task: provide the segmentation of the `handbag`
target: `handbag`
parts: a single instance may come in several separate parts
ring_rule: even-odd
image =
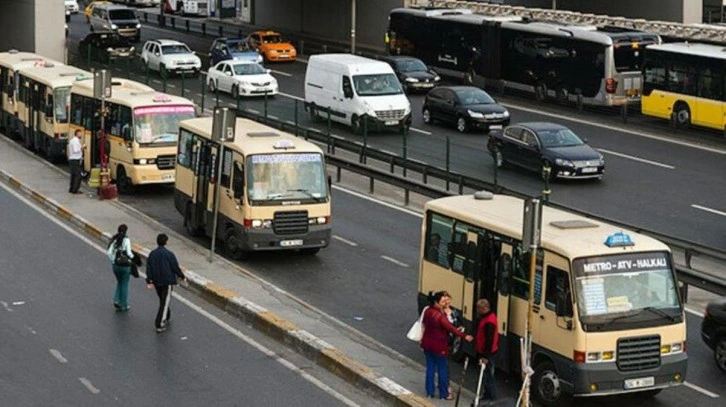
[[[421,314],[417,320],[413,324],[409,330],[407,334],[407,338],[413,341],[420,342],[423,336],[425,328],[422,321],[423,320],[423,316],[428,307],[428,306],[422,310]]]
[[[122,249],[118,248],[115,255],[114,264],[120,266],[129,266],[133,265],[133,261],[132,260]]]

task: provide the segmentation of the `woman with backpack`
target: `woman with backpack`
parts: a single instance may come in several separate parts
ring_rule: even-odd
[[[130,240],[127,235],[128,227],[124,224],[118,225],[117,233],[112,237],[107,249],[107,253],[108,257],[111,262],[113,271],[117,281],[114,297],[114,306],[118,312],[126,312],[131,308],[128,304],[128,288],[132,265],[133,254]]]

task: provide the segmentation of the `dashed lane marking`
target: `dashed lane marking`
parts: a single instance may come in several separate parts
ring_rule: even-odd
[[[358,243],[354,242],[339,236],[335,235],[332,235],[333,239],[337,240],[350,246],[356,247],[357,245],[358,247]]]
[[[61,353],[61,352],[55,349],[49,349],[50,354],[57,360],[61,363],[64,364],[68,362],[68,361]]]
[[[92,394],[99,394],[100,390],[93,385],[87,378],[83,377],[79,377],[80,382],[89,390]]]
[[[383,259],[388,261],[401,267],[407,268],[410,266],[409,265],[393,258],[385,255],[384,255],[379,256]]]
[[[704,211],[722,216],[726,216],[726,212],[721,211],[703,206],[695,204],[692,204],[691,207]]]
[[[640,162],[660,167],[670,169],[675,169],[674,166],[658,162],[641,158],[626,154],[612,151],[610,150],[598,148],[597,150],[608,154]]]
[[[684,384],[685,386],[690,388],[694,390],[711,398],[717,398],[721,397],[717,394],[707,390],[699,386],[686,381]]]

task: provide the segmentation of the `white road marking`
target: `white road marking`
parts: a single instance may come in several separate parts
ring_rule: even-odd
[[[286,97],[294,99],[300,101],[304,101],[304,98],[299,97],[294,95],[289,94],[280,92],[278,92],[278,94]]]
[[[176,85],[172,84],[168,84],[167,87],[172,88],[176,88]]]
[[[312,376],[303,370],[255,340],[236,329],[197,305],[186,299],[176,292],[172,292],[175,298],[211,321],[231,334],[242,340],[259,351],[310,382],[332,396],[339,400],[347,406],[355,407],[359,405],[316,378]]]
[[[413,131],[423,134],[427,135],[431,135],[432,133],[428,131],[423,130],[412,127],[410,127],[410,130]]]
[[[173,295],[177,300],[191,308],[232,334],[248,343],[262,353],[273,358],[279,363],[287,367],[292,371],[310,382],[348,406],[355,407],[360,406],[354,402],[319,380],[281,357],[258,342],[230,326],[205,310],[174,292]],[[34,209],[43,216],[86,243],[101,253],[105,253],[107,251],[96,242],[91,240],[70,226],[50,214],[34,202],[32,202],[3,183],[0,182],[0,187],[23,202],[30,207]],[[140,272],[141,279],[146,277],[144,273]],[[286,293],[284,290],[279,291]],[[94,390],[96,388],[91,385]]]
[[[50,354],[57,360],[61,363],[64,364],[68,362],[68,361],[61,353],[61,352],[55,349],[49,349]]]
[[[664,168],[671,169],[675,169],[675,167],[671,165],[661,163],[654,161],[649,160],[622,153],[615,152],[610,150],[598,148],[597,150],[608,154],[628,159],[648,164]]]
[[[390,257],[385,255],[384,255],[379,256],[383,259],[388,261],[401,267],[407,268],[410,266],[407,264]]]
[[[684,309],[686,312],[699,317],[703,317],[703,312],[700,312],[689,307],[684,307]]]
[[[718,398],[721,397],[717,394],[707,390],[699,386],[686,381],[684,383],[685,386],[690,388],[711,398]]]
[[[275,70],[271,70],[271,72],[277,74],[287,77],[292,77],[293,75],[289,73],[281,71]]]
[[[99,394],[100,390],[95,387],[87,378],[83,377],[79,377],[80,382],[93,394]]]
[[[255,109],[245,109],[248,111],[256,114],[260,114],[260,111],[259,111]]]
[[[388,203],[366,195],[341,187],[337,185],[333,185],[332,188],[340,191],[377,204],[393,209],[412,215],[419,218],[422,218],[422,214],[409,209],[402,208],[398,206]]]
[[[692,204],[691,207],[708,212],[719,215],[724,216],[726,216],[726,212],[725,212],[710,208],[695,204]]]
[[[557,114],[527,107],[511,103],[500,103],[505,107],[517,109],[531,113],[537,114],[562,120],[610,130],[641,137],[660,141],[668,143],[692,148],[717,154],[726,155],[726,150],[679,140],[666,138],[653,133],[631,130],[623,127],[619,127],[595,122],[568,116],[569,113],[561,114]]]
[[[15,306],[20,305],[24,305],[25,303],[25,301],[17,301],[15,302],[14,302],[11,304]]]
[[[358,244],[354,242],[344,238],[337,235],[332,235],[333,239],[337,240],[346,244],[354,247],[358,246]]]
[[[160,80],[154,79],[151,81],[157,84],[161,85],[163,84]]]
[[[274,115],[269,115],[268,113],[267,117],[272,119],[275,120],[279,120],[279,117],[278,117]]]

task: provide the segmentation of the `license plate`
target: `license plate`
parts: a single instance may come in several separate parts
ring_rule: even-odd
[[[174,180],[174,175],[172,174],[164,174],[166,175],[162,175],[161,178],[163,180],[170,180],[170,181]]]
[[[501,125],[490,125],[489,128],[491,130],[499,130],[503,128],[503,126]]]
[[[280,246],[284,247],[299,246],[303,245],[303,241],[302,239],[298,239],[296,240],[286,240],[280,241]]]
[[[385,121],[385,123],[383,123],[387,126],[393,126],[398,124],[398,121],[394,120],[388,120],[390,121]]]
[[[420,86],[425,87],[432,87],[435,85],[432,83],[424,83]]]
[[[597,172],[597,167],[587,167],[582,169],[582,173],[593,173]]]
[[[624,385],[624,389],[634,389],[654,386],[655,382],[653,377],[643,377],[645,378],[640,378],[625,380]]]

